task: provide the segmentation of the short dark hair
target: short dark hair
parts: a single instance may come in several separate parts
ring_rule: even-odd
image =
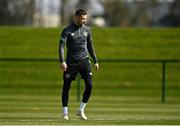
[[[83,9],[78,9],[75,13],[76,16],[87,15],[87,12]]]

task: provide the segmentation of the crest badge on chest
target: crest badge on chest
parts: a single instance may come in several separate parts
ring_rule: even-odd
[[[86,31],[85,32],[84,30],[83,34],[86,38],[88,34]]]
[[[72,33],[71,32],[71,36],[74,36],[76,34]]]

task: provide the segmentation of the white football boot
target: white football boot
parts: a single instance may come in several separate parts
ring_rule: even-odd
[[[64,120],[69,120],[69,119],[68,115],[63,115],[62,118]]]
[[[84,115],[84,111],[82,111],[78,110],[77,115],[78,116],[80,116],[82,120],[87,120],[87,118],[85,114]]]

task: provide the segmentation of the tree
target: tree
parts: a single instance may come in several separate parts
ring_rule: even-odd
[[[87,10],[89,5],[89,0],[78,0],[80,1],[76,4],[76,8],[81,8]]]
[[[10,17],[8,9],[8,0],[1,0],[0,3],[0,17],[1,21],[0,19],[0,24],[5,24],[6,22],[9,23],[8,21],[10,20]]]
[[[66,21],[67,21],[67,17],[65,12],[66,12],[65,8],[66,10],[66,4],[67,0],[61,0],[61,7],[60,12],[61,24],[64,25],[65,25]]]
[[[178,0],[174,0],[174,1],[170,6],[170,13],[162,18],[160,21],[160,23],[164,26],[176,27],[180,26],[180,1]]]
[[[123,1],[117,0],[112,0],[104,2],[105,12],[105,18],[107,22],[108,25],[111,26],[125,26],[129,25],[129,21],[128,18],[129,16],[129,12],[125,5],[121,2]]]
[[[32,25],[33,22],[34,8],[35,5],[34,0],[25,0],[21,1],[19,0],[0,0],[0,25]]]

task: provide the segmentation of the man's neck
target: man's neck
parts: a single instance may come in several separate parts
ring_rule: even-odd
[[[82,27],[84,25],[81,25],[74,21],[74,24],[79,27]]]

